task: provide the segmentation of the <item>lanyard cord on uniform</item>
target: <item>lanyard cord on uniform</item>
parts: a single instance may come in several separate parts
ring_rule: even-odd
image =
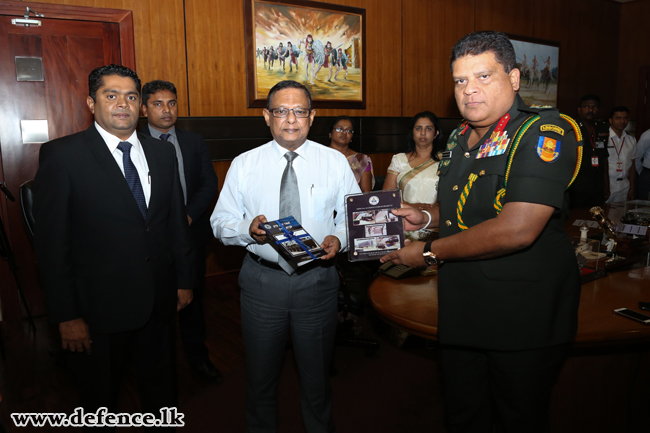
[[[513,143],[509,152],[504,181],[504,187],[498,191],[493,204],[498,216],[503,207],[501,202],[506,192],[506,188],[509,177],[514,155],[522,138],[535,121],[541,119],[538,114],[527,119],[517,130]],[[461,231],[467,230],[469,227],[465,225],[462,219],[462,214],[467,198],[472,187],[478,177],[475,173],[471,173],[457,204],[457,219],[458,225]],[[569,188],[576,178],[582,163],[583,151],[582,145],[577,147],[577,161],[572,178],[565,190]],[[579,127],[571,117],[560,113],[560,116],[568,122],[572,127],[576,136],[577,143],[582,141],[582,135]]]

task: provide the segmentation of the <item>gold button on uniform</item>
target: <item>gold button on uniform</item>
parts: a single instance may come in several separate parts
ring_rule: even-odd
[[[471,153],[467,152],[463,155],[467,158],[470,158],[470,154]]]
[[[479,173],[480,178],[481,177],[485,175],[485,170],[481,170]]]
[[[449,220],[448,219],[445,223],[448,227],[452,225],[452,222]]]
[[[458,190],[458,186],[456,185],[454,185],[452,189],[453,191],[457,191]]]

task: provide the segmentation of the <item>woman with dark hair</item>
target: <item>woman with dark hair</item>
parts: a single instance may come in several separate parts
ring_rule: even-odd
[[[375,182],[372,164],[370,157],[361,153],[357,153],[348,147],[352,139],[355,127],[354,122],[349,116],[339,116],[332,123],[329,135],[331,140],[330,147],[342,153],[347,159],[358,183],[360,188],[364,192],[368,192],[372,190]]]
[[[393,156],[386,177],[383,190],[399,188],[402,194],[402,201],[413,207],[422,210],[430,209],[437,200],[438,166],[445,144],[442,137],[437,116],[433,112],[425,111],[415,115],[412,120],[407,135],[407,151]],[[411,238],[420,239],[415,233],[411,233]]]

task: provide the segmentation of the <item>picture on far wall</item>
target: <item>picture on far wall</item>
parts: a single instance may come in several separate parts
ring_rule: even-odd
[[[244,21],[246,48],[246,67],[248,107],[265,107],[269,90],[277,83],[284,80],[294,80],[306,86],[310,91],[314,108],[365,108],[365,9],[310,1],[290,0],[263,1],[258,0],[244,0]]]
[[[508,35],[515,49],[517,66],[521,72],[521,77],[519,94],[527,105],[551,106],[557,108],[557,100],[559,79],[559,42],[549,41],[513,35]]]

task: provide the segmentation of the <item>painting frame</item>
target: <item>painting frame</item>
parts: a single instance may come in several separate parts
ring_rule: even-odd
[[[248,108],[266,107],[266,96],[271,85],[284,79],[293,79],[303,84],[310,90],[313,108],[325,108],[366,109],[366,9],[305,0],[243,0],[246,66],[246,88]],[[277,72],[269,65],[269,72],[265,76],[267,61],[263,62],[264,68],[263,72],[259,67],[261,46],[257,43],[262,31],[269,32],[268,28],[261,27],[258,32],[257,20],[262,20],[263,16],[258,12],[263,9],[273,9],[291,25],[295,16],[306,18],[298,22],[302,28],[309,28],[308,18],[327,16],[332,22],[339,18],[346,23],[354,22],[349,40],[344,44],[336,44],[342,39],[337,34],[317,34],[321,30],[320,26],[308,33],[312,35],[314,51],[318,42],[327,48],[326,42],[330,36],[336,40],[330,46],[336,51],[339,47],[345,55],[340,57],[346,60],[348,51],[353,53],[346,63],[343,78],[338,77],[344,69],[341,65],[329,67],[329,76],[325,76],[327,69],[315,62],[307,64],[306,43],[303,47],[303,40],[308,38],[298,38],[295,29],[283,29],[279,34],[293,33],[283,38],[299,42],[299,53],[296,59],[296,74],[286,74],[286,58],[283,63],[283,73]],[[336,26],[337,32],[344,28]],[[326,78],[335,79],[326,83]],[[354,20],[358,18],[358,29]],[[348,81],[348,73],[352,74]]]
[[[506,33],[514,47],[517,59],[517,67],[521,72],[520,88],[519,94],[527,105],[538,106],[551,106],[557,108],[560,82],[560,42]],[[525,54],[533,54],[529,59]],[[536,60],[539,55],[540,59]]]

